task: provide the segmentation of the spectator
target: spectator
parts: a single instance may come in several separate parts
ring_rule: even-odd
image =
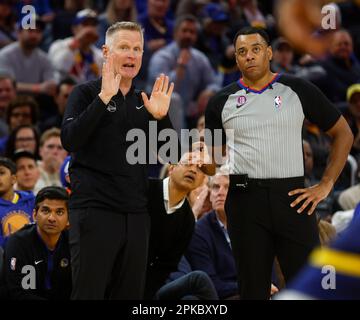
[[[60,74],[60,80],[70,75],[79,83],[98,78],[100,76],[100,72],[103,60],[101,50],[95,47],[95,44],[99,37],[97,29],[98,22],[97,13],[89,9],[85,9],[78,12],[73,22],[73,30],[74,36],[62,40],[58,40],[53,43],[49,50],[49,56],[56,69]]]
[[[179,165],[172,165],[169,170],[169,177],[162,180],[150,180],[149,191],[149,201],[148,210],[151,220],[151,229],[149,246],[148,263],[146,276],[145,299],[153,298],[155,294],[164,283],[172,271],[176,271],[180,260],[191,238],[194,226],[194,216],[186,198],[190,191],[199,186],[204,178],[204,175],[196,164],[191,164],[192,154],[185,153],[180,161]]]
[[[232,253],[230,240],[227,229],[227,221],[224,207],[229,185],[229,180],[228,176],[218,174],[211,178],[210,187],[210,199],[213,210],[202,218],[196,223],[194,234],[187,250],[186,256],[193,270],[201,270],[207,273],[210,277],[214,284],[220,299],[231,299],[238,298],[238,293],[237,276],[234,257]]]
[[[0,2],[0,49],[13,42],[17,40],[15,29],[15,25],[16,21],[14,12],[12,11],[12,7],[13,1],[11,0],[4,0]]]
[[[212,206],[210,200],[210,191],[208,185],[208,178],[206,175],[201,185],[197,188],[191,191],[188,198],[191,207],[196,221],[198,220],[212,210]]]
[[[331,79],[331,81],[325,81],[322,89],[329,99],[333,102],[346,102],[346,92],[348,87],[352,84],[360,81],[360,64],[356,59],[353,52],[353,42],[351,36],[347,30],[342,29],[336,31],[333,35],[329,51],[330,55],[326,60],[320,62],[326,72],[326,79]]]
[[[43,133],[40,139],[40,153],[41,159],[38,163],[40,171],[40,178],[38,182],[38,187],[41,188],[48,186],[62,186],[60,179],[60,168],[64,160],[68,153],[63,149],[60,138],[60,129],[56,128],[53,128],[48,130]]]
[[[33,193],[36,195],[40,189],[36,186],[38,181],[40,177],[40,172],[34,154],[28,151],[24,150],[19,150],[13,154],[12,159],[16,166],[17,171],[16,175],[17,177],[17,181],[14,187],[15,190],[24,191],[28,191]]]
[[[38,48],[42,38],[45,25],[42,21],[37,18],[36,21],[36,29],[24,29],[20,28],[18,32],[18,40],[0,50],[0,68],[6,71],[15,78],[17,84],[16,88],[19,93],[54,95],[56,87],[55,78],[55,73],[52,65],[46,53]]]
[[[14,186],[16,182],[16,166],[9,158],[0,158],[0,222],[1,226],[0,235],[0,247],[4,245],[6,237],[18,230],[31,221],[31,216],[34,205],[34,196],[31,192],[18,191],[14,191]]]
[[[57,107],[57,114],[54,115],[48,118],[42,123],[40,124],[41,132],[43,132],[48,129],[53,128],[51,127],[61,128],[62,119],[64,114],[68,98],[76,83],[72,78],[69,77],[64,79],[58,84],[56,93],[55,100]]]
[[[36,125],[38,117],[38,105],[34,99],[29,96],[19,96],[10,103],[8,108],[6,117],[6,121],[8,125],[10,133],[14,130],[20,126],[25,125]],[[4,154],[9,137],[8,135],[7,135],[0,139],[0,153]]]
[[[354,45],[354,51],[358,59],[360,59],[360,27],[359,23],[360,9],[360,2],[356,0],[351,1],[345,1],[341,3],[336,4],[340,10],[342,26],[349,31],[353,39]]]
[[[70,255],[67,229],[69,225],[68,214],[68,195],[64,189],[57,187],[48,187],[41,190],[36,197],[33,213],[35,224],[31,224],[26,226],[9,238],[5,248],[5,274],[6,284],[12,299],[21,300],[69,300],[71,291],[71,274]],[[24,275],[22,271],[24,266],[32,266],[36,279],[29,281],[29,289],[22,286]]]
[[[293,64],[294,55],[294,51],[289,42],[283,37],[278,37],[272,44],[273,54],[273,58],[271,64],[271,68],[273,72],[285,73],[292,74],[296,74],[297,70],[297,66]]]
[[[135,2],[135,0],[109,0],[108,5],[107,3],[106,11],[99,16],[99,27],[98,25],[99,33],[99,39],[96,46],[100,49],[105,42],[105,34],[107,29],[113,24],[118,21],[130,21],[137,22],[137,12]]]
[[[210,278],[205,272],[197,270],[195,271],[191,270],[191,267],[183,255],[179,263],[178,270],[170,274],[169,278],[166,284],[161,287],[157,292],[154,299],[161,300],[218,300],[218,296],[212,280]]]
[[[24,150],[28,151],[32,153],[36,159],[39,159],[39,137],[37,129],[31,125],[21,125],[13,130],[9,136],[6,146],[5,155],[6,157],[11,158],[17,150]]]
[[[348,109],[345,116],[353,133],[354,137],[354,142],[352,147],[351,154],[356,158],[359,163],[360,159],[360,82],[352,85],[348,87],[347,92],[347,97]]]
[[[19,17],[23,16],[22,9],[25,5],[30,5],[34,7],[36,14],[40,16],[39,17],[42,22],[47,23],[52,21],[54,17],[54,13],[51,6],[51,0],[18,0],[16,4],[17,12]]]
[[[7,123],[9,127],[10,132],[15,129],[21,125],[36,125],[38,120],[38,105],[34,99],[29,96],[18,96],[16,99],[12,100],[8,108],[7,117]]]
[[[151,83],[161,73],[169,74],[169,79],[175,83],[175,91],[181,96],[186,117],[186,121],[189,128],[195,127],[197,118],[202,114],[204,110],[199,110],[198,104],[201,100],[201,105],[205,106],[208,99],[215,92],[219,89],[214,72],[207,57],[201,52],[193,47],[197,39],[197,19],[193,16],[181,16],[176,22],[174,32],[174,41],[165,47],[156,52],[151,58],[149,66],[149,76],[148,83]],[[185,122],[183,118],[183,128],[186,127]]]
[[[273,72],[292,74],[320,85],[323,80],[326,73],[325,71],[311,56],[307,55],[303,56],[299,61],[300,65],[294,63],[294,56],[295,54],[293,48],[290,44],[284,37],[279,37],[272,42],[273,58],[271,64],[271,68]]]
[[[176,16],[178,17],[184,15],[192,14],[196,16],[201,16],[202,11],[204,7],[208,2],[209,4],[209,0],[181,0],[183,1],[179,1],[176,10]]]
[[[319,129],[319,127],[305,119],[303,129],[303,138],[310,143],[313,153],[314,166],[313,167],[313,174],[315,178],[320,181],[327,164],[327,160],[329,155],[331,143],[331,138],[326,134]]]
[[[4,74],[0,74],[0,137],[1,137],[8,134],[8,127],[6,123],[6,117],[7,109],[9,105],[11,100],[13,100],[16,96],[16,86],[15,82],[12,78],[12,77],[8,75],[6,73]]]
[[[72,36],[72,25],[78,11],[80,11],[84,9],[85,0],[65,0],[62,8],[56,9],[54,8],[56,12],[55,16],[52,22],[52,37],[53,41],[70,37]]]
[[[229,16],[226,10],[221,4],[215,3],[209,3],[202,9],[202,18],[201,20],[202,28],[197,41],[196,48],[206,54],[215,72],[217,72],[220,65],[230,63],[226,60],[231,60],[232,65],[237,65],[234,56],[234,47],[231,42],[226,36],[225,34],[229,19]]]
[[[170,0],[147,0],[147,13],[140,16],[139,18],[139,22],[144,29],[144,39],[148,50],[153,53],[171,42],[173,38],[173,22],[166,17],[167,12],[170,4]]]
[[[236,1],[229,2],[230,24],[232,31],[232,36],[235,35],[236,31],[244,27],[249,26],[261,28],[267,30],[271,36],[275,33],[274,26],[275,28],[275,20],[273,16],[262,11],[262,7],[265,4],[256,0],[238,0]]]

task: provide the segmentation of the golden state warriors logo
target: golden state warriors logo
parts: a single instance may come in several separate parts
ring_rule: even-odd
[[[2,225],[2,231],[4,236],[8,236],[13,233],[22,228],[25,224],[30,224],[31,220],[30,216],[25,212],[21,210],[16,210],[18,211],[12,211],[8,213],[3,217],[1,221]]]
[[[60,265],[62,268],[66,268],[69,264],[69,260],[65,258],[64,258],[60,261]]]
[[[114,112],[118,109],[117,108],[116,104],[114,100],[110,100],[110,101],[107,106],[107,110],[110,112]]]

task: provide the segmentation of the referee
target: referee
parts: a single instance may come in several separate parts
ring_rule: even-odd
[[[138,24],[131,22],[117,22],[107,30],[103,53],[105,61],[102,71],[102,79],[88,82],[75,87],[69,98],[62,125],[62,144],[72,154],[69,170],[72,191],[69,203],[71,228],[69,238],[70,244],[73,284],[72,299],[142,299],[144,290],[150,222],[147,210],[147,170],[146,165],[137,164],[131,165],[127,162],[126,154],[129,143],[126,139],[127,132],[134,128],[142,129],[145,133],[149,132],[149,120],[157,120],[159,130],[172,126],[167,114],[174,84],[169,85],[168,77],[162,75],[156,80],[149,100],[146,95],[135,90],[132,81],[139,71],[141,66],[144,42],[142,29]]]
[[[228,222],[229,233],[237,268],[241,299],[269,299],[273,259],[277,256],[286,281],[292,278],[304,263],[311,250],[318,242],[318,233],[315,215],[312,215],[318,203],[327,197],[344,166],[353,141],[353,136],[345,120],[325,96],[313,85],[301,79],[271,72],[270,67],[272,52],[266,31],[249,27],[241,30],[236,34],[234,41],[237,64],[242,74],[242,78],[221,90],[209,101],[205,116],[206,128],[210,129],[214,137],[214,129],[220,129],[223,133],[223,145],[213,145],[213,152],[224,147],[226,138],[229,153],[230,187],[225,206]],[[304,166],[302,142],[302,128],[305,117],[315,124],[333,138],[332,148],[327,166],[320,183],[309,188],[304,188]],[[231,133],[234,139],[229,139]]]

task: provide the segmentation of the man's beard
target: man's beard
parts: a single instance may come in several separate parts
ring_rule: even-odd
[[[35,49],[38,45],[38,43],[24,43],[23,45],[26,50],[31,50]]]

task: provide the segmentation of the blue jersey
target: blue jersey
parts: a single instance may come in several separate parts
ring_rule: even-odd
[[[0,198],[0,221],[1,225],[0,234],[0,246],[3,247],[5,238],[9,235],[13,233],[32,221],[32,213],[34,208],[35,202],[35,195],[31,192],[19,191],[15,191],[19,198],[17,204]]]

